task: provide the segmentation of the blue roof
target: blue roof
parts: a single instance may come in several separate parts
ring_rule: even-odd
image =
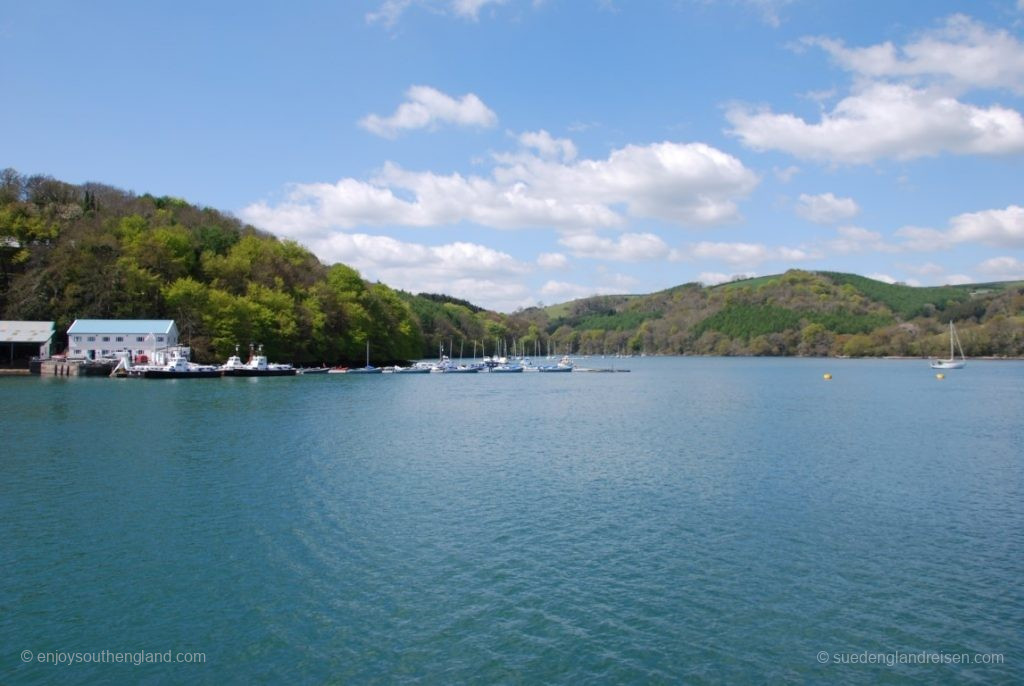
[[[169,334],[175,325],[174,320],[113,320],[77,319],[68,329],[68,334],[145,334],[149,333],[160,334]]]

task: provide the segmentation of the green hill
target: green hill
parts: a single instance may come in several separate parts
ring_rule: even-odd
[[[410,294],[365,281],[356,271],[342,264],[325,265],[299,244],[273,237],[220,212],[171,197],[140,196],[101,184],[70,185],[45,176],[24,177],[10,169],[0,172],[0,315],[5,319],[55,320],[61,335],[75,318],[173,318],[201,361],[225,359],[239,344],[262,343],[271,358],[303,364],[362,363],[367,340],[375,363],[437,355],[437,350],[490,352],[516,344],[521,349],[544,352],[751,355],[937,355],[946,351],[945,324],[955,320],[968,355],[1024,356],[1024,282],[920,288],[881,282],[853,274],[798,271],[740,280],[707,288],[692,282],[645,295],[598,296],[504,315],[443,294]]]
[[[969,355],[1024,355],[1024,289],[1021,282],[993,283],[935,287],[917,287],[886,283],[852,274],[792,270],[786,273],[739,280],[710,287],[688,284],[645,296],[600,296],[549,307],[534,314],[532,320],[551,336],[557,350],[571,349],[594,354],[623,352],[636,353],[746,355],[939,355],[946,349],[945,324],[956,320]]]

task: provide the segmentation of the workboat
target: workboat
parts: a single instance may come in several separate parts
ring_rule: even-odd
[[[298,372],[291,364],[283,364],[269,363],[261,347],[254,354],[250,347],[250,357],[246,363],[242,363],[238,355],[232,355],[225,364],[220,366],[220,370],[224,376],[241,377],[282,376],[294,376]]]
[[[180,350],[172,350],[165,364],[143,365],[133,365],[127,368],[128,377],[155,379],[190,378],[214,378],[222,376],[219,367],[211,365],[200,365],[189,361],[187,357]]]

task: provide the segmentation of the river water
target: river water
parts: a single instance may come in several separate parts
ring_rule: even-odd
[[[580,361],[587,366],[629,366],[630,374],[392,375],[165,381],[148,380],[0,378],[0,564],[0,678],[1,683],[581,683],[822,682],[1021,683],[1024,669],[1024,363],[975,361],[939,380],[925,362],[781,359],[648,358]],[[115,654],[171,653],[172,664],[116,662]],[[80,653],[73,664],[56,664],[56,653]]]

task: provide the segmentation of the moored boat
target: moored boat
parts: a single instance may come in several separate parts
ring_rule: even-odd
[[[955,328],[951,319],[949,323],[950,331],[950,355],[949,359],[933,359],[929,362],[932,369],[960,369],[966,367],[966,359]],[[960,353],[960,360],[956,359],[954,349],[954,342]]]
[[[224,376],[241,377],[284,376],[295,376],[298,370],[290,364],[269,363],[261,347],[254,354],[251,348],[249,360],[243,364],[237,354],[231,356],[225,364],[220,366],[220,370]]]
[[[556,365],[543,365],[538,367],[539,372],[553,373],[554,372],[569,372],[573,371],[574,363],[568,355],[564,355]]]
[[[505,364],[500,364],[489,369],[489,373],[522,373],[525,369],[522,365],[515,363],[507,363]]]
[[[380,374],[383,372],[383,368],[376,367],[370,364],[370,352],[369,341],[366,342],[366,363],[365,367],[359,368],[350,368],[344,373],[351,374]]]
[[[186,378],[216,378],[221,376],[221,372],[218,367],[211,365],[202,365],[190,362],[185,354],[179,350],[172,350],[169,354],[166,364],[133,365],[127,368],[127,376],[136,378],[159,379]]]
[[[432,363],[418,362],[408,367],[396,366],[392,368],[392,373],[399,374],[423,374],[430,373],[432,370],[434,365]]]

